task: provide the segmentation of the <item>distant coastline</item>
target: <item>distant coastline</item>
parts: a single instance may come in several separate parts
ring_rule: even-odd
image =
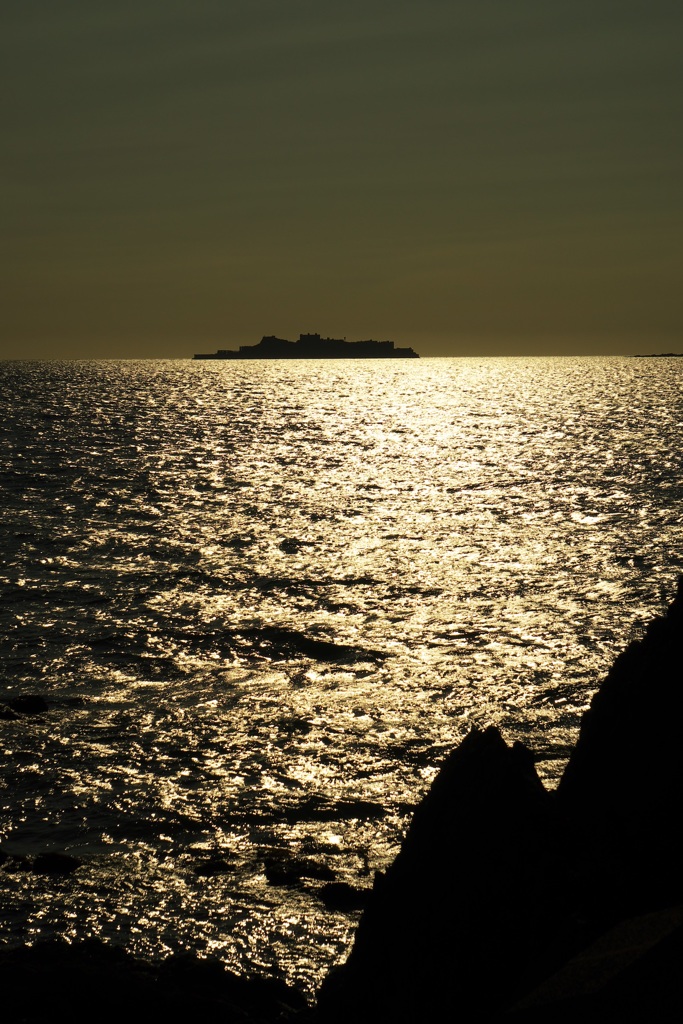
[[[238,350],[223,349],[211,354],[195,354],[193,359],[302,359],[377,358],[419,358],[419,354],[411,348],[397,348],[393,341],[365,340],[350,342],[345,339],[322,338],[319,334],[301,334],[296,342],[272,336],[264,336],[258,344],[240,346]]]

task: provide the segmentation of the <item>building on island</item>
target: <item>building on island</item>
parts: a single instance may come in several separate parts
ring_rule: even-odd
[[[416,358],[420,356],[411,348],[397,348],[393,341],[364,340],[352,342],[342,339],[323,338],[317,334],[301,334],[296,342],[274,336],[265,336],[256,345],[241,345],[238,350],[220,349],[214,354],[195,354],[193,359],[251,359],[324,358]]]

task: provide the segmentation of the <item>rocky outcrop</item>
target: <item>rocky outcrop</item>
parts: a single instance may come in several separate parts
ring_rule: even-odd
[[[683,786],[683,746],[679,737],[683,706],[683,579],[674,603],[616,661],[584,717],[578,743],[556,794],[545,791],[534,770],[533,755],[519,744],[509,748],[497,730],[473,731],[447,760],[417,811],[396,861],[376,882],[347,963],[329,976],[320,993],[320,1018],[325,1021],[510,1020],[527,1021],[601,1019],[614,1010],[628,1020],[663,1020],[683,1009],[683,986],[678,980],[683,962],[683,921],[678,822]]]
[[[621,912],[627,907],[635,913],[676,900],[683,902],[683,877],[681,870],[680,812],[683,793],[683,576],[679,581],[677,596],[663,617],[653,620],[642,639],[631,644],[616,660],[582,720],[579,739],[558,787],[558,803],[568,824],[582,836],[577,851],[581,873],[592,901],[601,905],[607,917]]]
[[[556,870],[562,851],[553,802],[536,775],[531,754],[520,744],[509,747],[495,728],[471,732],[443,766],[427,796],[419,806],[398,856],[385,875],[378,875],[346,966],[330,975],[320,993],[319,1004],[325,1020],[405,1021],[450,1019],[455,1014],[469,1020],[529,987],[538,963],[545,960],[548,931],[552,924],[547,911],[563,900],[564,873]]]
[[[301,1013],[305,1004],[302,996],[278,980],[238,977],[225,970],[221,963],[181,955],[153,964],[136,959],[120,949],[92,941],[71,945],[61,942],[44,942],[19,949],[0,950],[0,974],[3,1020],[40,1024],[47,1021],[69,1020],[77,1024],[90,1024],[94,1021],[124,1020],[135,1024],[159,1020],[170,1024],[198,1020],[220,1021],[224,1024],[283,1024]]]

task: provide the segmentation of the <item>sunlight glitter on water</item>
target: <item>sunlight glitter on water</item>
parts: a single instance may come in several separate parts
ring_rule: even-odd
[[[325,878],[304,875],[287,886],[271,882],[286,864],[363,887],[393,855],[409,813],[448,750],[474,725],[493,722],[538,750],[542,775],[556,777],[592,690],[618,650],[661,608],[681,567],[681,361],[612,359],[485,359],[269,364],[184,362],[4,364],[2,435],[3,531],[2,664],[6,695],[40,693],[49,701],[46,714],[2,722],[4,796],[11,809],[1,849],[18,859],[1,874],[7,938],[45,932],[101,935],[152,955],[170,947],[217,952],[237,970],[267,966],[310,988],[346,948],[356,915],[327,908],[322,900]],[[67,880],[32,875],[19,860],[48,847],[75,854],[84,864]]]

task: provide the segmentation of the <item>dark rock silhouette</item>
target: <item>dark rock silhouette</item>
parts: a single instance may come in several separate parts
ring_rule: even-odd
[[[81,861],[71,855],[58,852],[48,852],[40,853],[33,859],[21,854],[9,854],[4,851],[0,850],[0,868],[7,873],[32,872],[39,875],[68,876],[81,866]]]
[[[447,760],[417,811],[400,852],[385,875],[378,875],[347,963],[329,975],[319,994],[320,1021],[508,1020],[535,1021],[603,1020],[616,1013],[626,1021],[678,1020],[683,1012],[683,891],[678,832],[683,785],[683,745],[679,736],[683,699],[683,578],[674,603],[617,659],[583,719],[579,740],[556,794],[546,792],[535,773],[532,754],[519,744],[509,748],[496,729],[473,731]]]
[[[354,887],[345,882],[329,882],[321,887],[317,895],[320,900],[328,909],[338,911],[347,912],[365,909],[369,903],[370,893],[368,889]]]
[[[40,714],[48,710],[48,705],[46,700],[40,694],[24,694],[8,700],[7,702],[13,710],[22,714],[29,715]]]
[[[187,637],[189,649],[198,650],[214,647],[237,653],[240,657],[265,658],[281,661],[307,658],[322,662],[339,663],[376,662],[383,661],[388,656],[385,652],[342,644],[316,636],[311,636],[297,630],[279,626],[247,627],[230,632],[226,630],[208,629],[201,634]],[[148,675],[149,667],[145,667]]]
[[[520,743],[509,748],[496,729],[474,730],[447,759],[429,792],[418,807],[398,857],[384,875],[378,873],[370,900],[358,928],[353,949],[345,967],[329,976],[319,996],[324,1019],[339,1021],[348,1019],[406,1021],[438,1019],[457,1005],[466,1018],[482,1005],[495,1003],[492,980],[499,992],[524,991],[525,964],[515,954],[522,928],[527,947],[525,959],[534,962],[543,957],[547,930],[546,907],[557,900],[555,877],[543,879],[549,894],[530,905],[529,894],[538,884],[544,865],[557,858],[557,839],[551,800],[537,777],[531,755]]]
[[[13,720],[25,715],[38,715],[48,710],[48,705],[45,699],[41,696],[37,694],[26,694],[8,698],[0,706],[0,719]]]
[[[43,942],[27,948],[0,951],[0,979],[4,1020],[41,1024],[47,1021],[68,1020],[78,1024],[121,1019],[134,1022],[186,1022],[192,1020],[215,1020],[230,1024],[264,1024],[288,1020],[305,1005],[303,997],[280,981],[267,979],[238,977],[225,970],[220,963],[177,955],[155,965],[135,959],[120,949],[92,941],[71,946],[61,942]]]
[[[680,869],[680,808],[683,797],[683,743],[680,735],[683,718],[683,577],[679,581],[678,594],[663,616],[652,621],[642,639],[633,643],[616,660],[582,720],[579,738],[558,788],[558,802],[571,828],[582,831],[581,873],[592,882],[591,899],[599,900],[608,916],[610,899],[619,910],[627,903],[634,912],[675,900],[683,901],[683,876]]]
[[[304,656],[320,661],[337,662],[378,661],[387,657],[383,652],[354,647],[307,635],[297,630],[281,627],[263,627],[261,628],[246,628],[240,631],[239,638],[250,643],[254,649],[266,656],[281,659],[294,658]]]
[[[81,862],[76,858],[67,854],[56,852],[46,852],[38,855],[35,859],[32,865],[32,871],[37,874],[58,875],[66,876],[72,873],[80,866]]]
[[[202,861],[197,864],[194,869],[196,875],[208,878],[230,873],[235,870],[235,865],[229,860],[219,856],[215,856]]]
[[[334,881],[336,875],[327,865],[306,858],[286,857],[268,857],[264,863],[265,873],[269,884],[279,886],[292,886],[297,884],[303,879],[310,879],[328,882]]]
[[[322,338],[319,333],[313,334],[301,334],[296,342],[272,336],[264,336],[258,344],[249,346],[243,345],[237,350],[220,350],[212,354],[196,354],[193,359],[290,359],[389,358],[420,358],[412,348],[396,348],[393,341],[364,340],[349,342],[344,339]]]
[[[335,822],[349,820],[370,820],[384,817],[386,811],[383,805],[372,801],[339,799],[335,801],[329,801],[325,798],[314,795],[297,804],[283,807],[281,811],[280,818],[292,824],[304,821],[313,822]]]

